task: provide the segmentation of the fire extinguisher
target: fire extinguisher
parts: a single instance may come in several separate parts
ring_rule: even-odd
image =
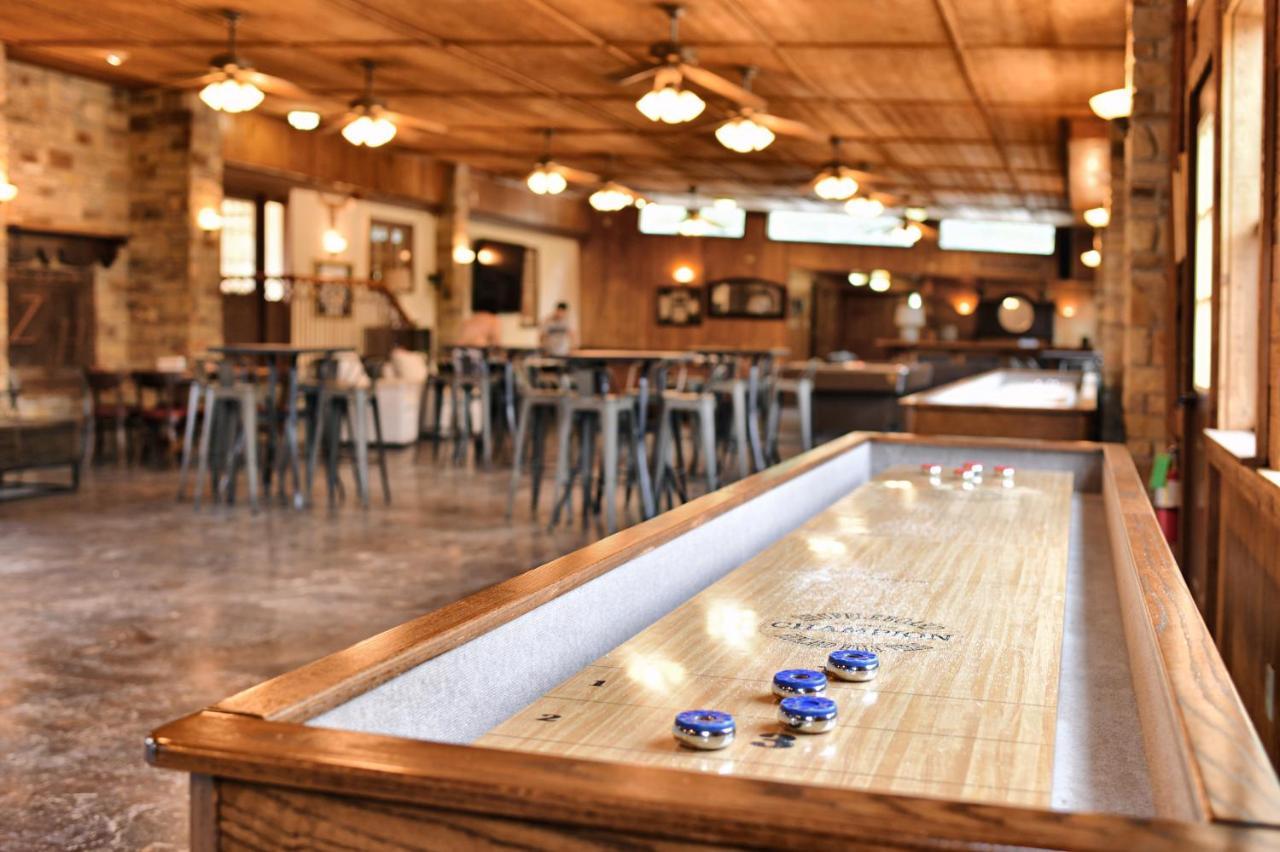
[[[1171,546],[1178,542],[1179,514],[1181,503],[1181,490],[1179,474],[1176,466],[1170,464],[1162,483],[1156,484],[1153,490],[1152,502],[1158,522],[1167,541]]]

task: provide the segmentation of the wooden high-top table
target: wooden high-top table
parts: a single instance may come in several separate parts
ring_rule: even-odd
[[[151,763],[191,773],[191,845],[200,849],[321,845],[338,836],[350,847],[396,842],[407,848],[515,847],[989,848],[993,846],[1114,850],[1275,848],[1280,842],[1280,785],[1162,536],[1133,463],[1123,445],[852,433],[508,581],[161,727],[146,742]],[[828,687],[841,712],[836,730],[813,737],[789,733],[777,723],[769,679],[779,668],[817,668],[835,648],[873,648],[883,660],[877,679]],[[729,711],[738,719],[737,740],[719,752],[686,751],[670,735],[675,713],[700,707]],[[986,467],[981,481],[953,472],[975,460]],[[1013,478],[994,475],[996,464],[1014,465]]]

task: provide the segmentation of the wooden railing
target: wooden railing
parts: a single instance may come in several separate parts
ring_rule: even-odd
[[[223,276],[224,285],[240,285],[243,291],[261,290],[268,302],[289,306],[289,342],[299,345],[342,345],[362,349],[365,330],[376,328],[406,329],[416,327],[396,294],[379,281],[367,279],[305,275],[259,275],[248,276]]]

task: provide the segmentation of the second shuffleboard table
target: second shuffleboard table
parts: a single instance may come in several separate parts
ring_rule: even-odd
[[[907,432],[930,435],[1011,436],[1052,440],[1085,440],[1094,438],[1097,426],[1097,376],[1091,373],[1025,369],[998,369],[906,396],[901,400]]]
[[[152,764],[191,773],[192,848],[669,847],[682,844],[790,848],[1018,845],[1055,848],[1158,849],[1267,847],[1280,844],[1280,786],[1157,527],[1134,466],[1123,447],[1075,442],[930,438],[855,433],[158,729],[147,741]],[[868,683],[833,681],[827,691],[841,712],[834,731],[793,735],[780,726],[769,681],[782,668],[818,668],[834,649],[875,650],[883,667]],[[737,719],[737,740],[717,752],[686,749],[670,733],[675,713],[703,707],[728,711]],[[985,465],[981,479],[952,472],[967,461]]]

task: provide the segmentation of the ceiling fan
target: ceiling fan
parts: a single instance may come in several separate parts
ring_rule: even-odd
[[[763,100],[758,107],[744,104],[738,108],[728,120],[719,125],[715,133],[717,140],[725,147],[740,153],[746,153],[763,150],[773,142],[776,135],[787,135],[824,143],[830,138],[826,134],[802,122],[766,113]],[[752,94],[751,85],[758,72],[755,66],[742,67],[742,90]]]
[[[555,161],[551,157],[551,147],[555,130],[547,127],[543,132],[544,145],[543,154],[527,177],[526,182],[531,191],[540,195],[556,195],[564,191],[570,183],[590,185],[602,183],[602,178],[594,173],[571,167]],[[604,188],[620,190],[634,198],[637,194],[612,181],[607,181]],[[623,204],[610,209],[620,209],[627,204]]]
[[[309,94],[289,81],[255,70],[247,59],[237,54],[236,47],[237,24],[241,18],[241,13],[228,9],[221,12],[227,27],[227,51],[210,58],[210,71],[198,77],[178,81],[174,84],[180,88],[200,88],[199,98],[213,110],[235,113],[250,111],[261,104],[266,94],[299,101],[310,99]]]
[[[653,88],[636,102],[638,110],[652,121],[676,124],[694,120],[705,108],[705,101],[694,92],[684,87],[686,81],[736,103],[741,107],[763,110],[765,106],[763,99],[741,86],[697,65],[694,50],[679,41],[679,20],[683,12],[683,5],[662,2],[657,6],[668,15],[670,28],[668,41],[653,43],[648,51],[656,62],[623,72],[618,81],[622,85],[629,85],[653,77]]]
[[[369,59],[361,59],[360,64],[364,71],[364,88],[362,94],[350,101],[346,113],[329,120],[331,127],[341,127],[342,134],[347,141],[356,146],[378,147],[389,142],[402,130],[406,129],[438,134],[447,133],[447,127],[442,123],[390,110],[383,101],[374,96],[374,75],[378,63]]]

